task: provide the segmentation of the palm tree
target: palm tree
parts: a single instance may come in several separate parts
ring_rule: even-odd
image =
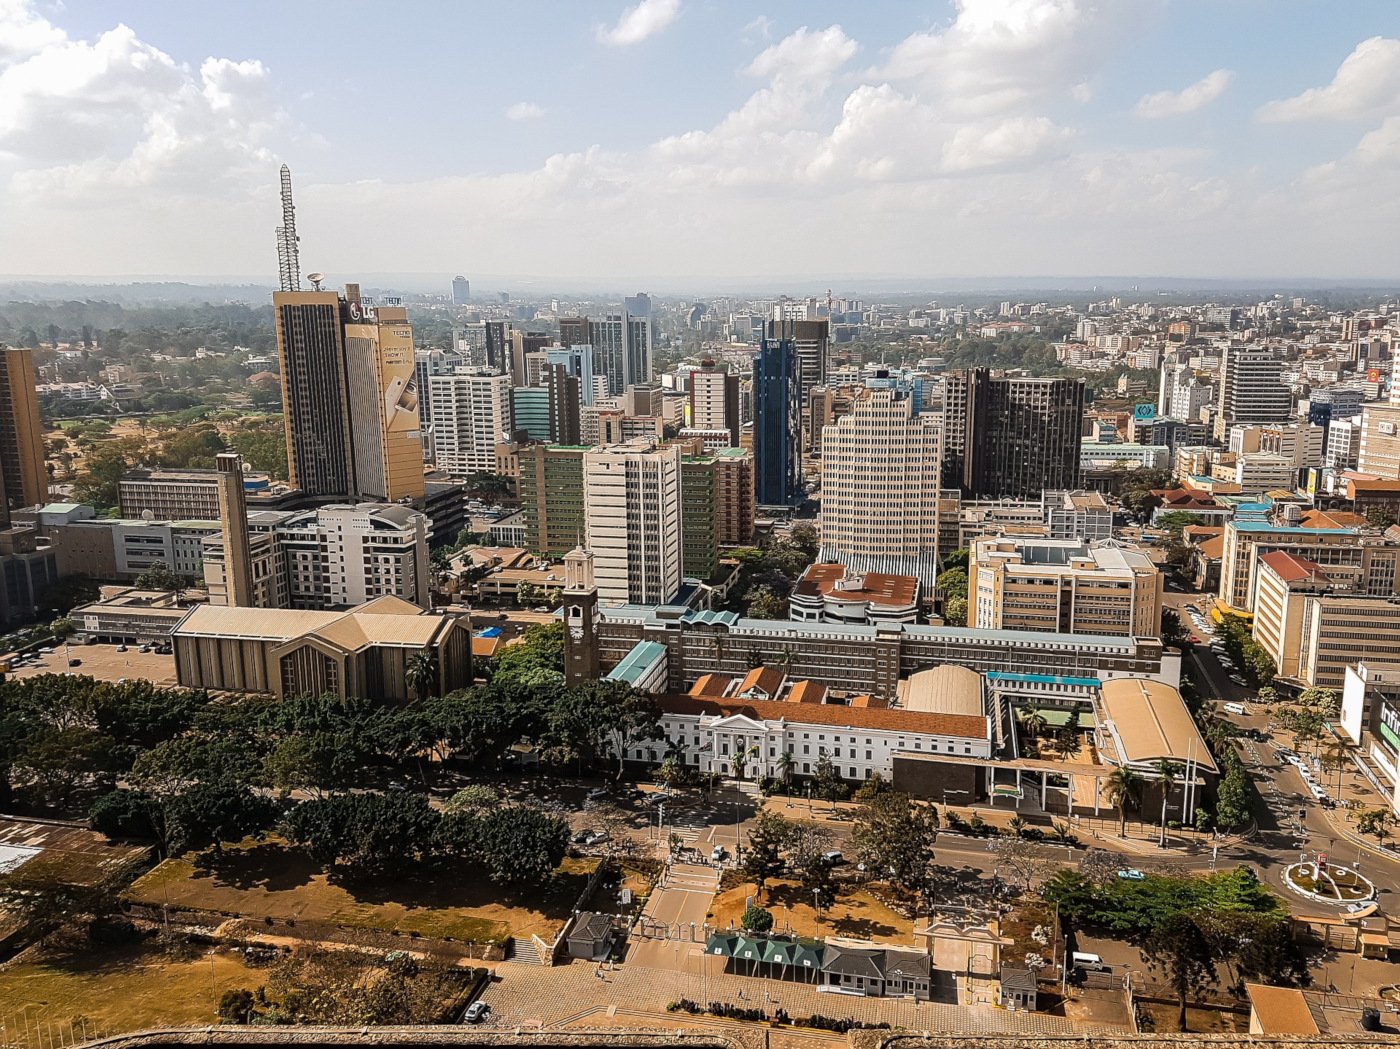
[[[1172,789],[1183,770],[1179,764],[1166,758],[1158,760],[1156,767],[1162,798],[1159,847],[1166,847],[1166,816],[1168,799]]]
[[[1117,808],[1120,816],[1119,836],[1125,836],[1126,813],[1129,806],[1135,804],[1140,797],[1143,785],[1142,777],[1134,770],[1126,766],[1118,766],[1108,777],[1106,783],[1106,795],[1111,804]]]
[[[419,700],[426,699],[433,693],[438,682],[439,667],[437,653],[430,649],[425,648],[409,658],[405,668],[405,682]]]
[[[778,771],[790,799],[790,792],[795,765],[795,761],[791,753],[785,750],[779,755],[777,762]]]
[[[1323,749],[1321,756],[1321,761],[1324,767],[1337,771],[1338,778],[1337,800],[1341,802],[1343,782],[1342,772],[1346,765],[1351,759],[1351,755],[1357,748],[1356,744],[1340,737],[1334,736]]]

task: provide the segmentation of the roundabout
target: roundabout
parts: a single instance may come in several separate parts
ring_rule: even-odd
[[[1372,882],[1355,869],[1326,862],[1325,857],[1321,857],[1289,865],[1283,872],[1283,883],[1294,892],[1312,901],[1338,907],[1347,907],[1372,901],[1376,896],[1376,889]]]

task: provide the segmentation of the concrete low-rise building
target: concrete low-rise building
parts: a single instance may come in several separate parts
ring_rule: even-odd
[[[789,618],[794,621],[854,624],[889,622],[917,623],[921,583],[916,576],[871,572],[849,575],[844,564],[814,563],[807,568],[794,587],[789,597]]]
[[[407,676],[408,663],[420,653],[429,653],[436,661],[438,679],[432,691],[439,695],[472,684],[471,632],[466,617],[431,614],[400,598],[382,597],[344,612],[214,606],[192,608],[172,631],[177,677],[182,686],[217,691],[270,693],[280,697],[325,694],[399,702],[415,697]]]
[[[1081,540],[1002,536],[979,539],[970,549],[968,627],[976,628],[1140,636],[1157,636],[1160,630],[1163,577],[1151,560],[1136,548],[1110,539],[1087,543]]]

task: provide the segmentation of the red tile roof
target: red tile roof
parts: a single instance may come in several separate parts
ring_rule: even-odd
[[[1326,581],[1328,578],[1322,567],[1308,559],[1280,550],[1261,555],[1259,561],[1269,566],[1283,581],[1290,582],[1312,579]]]
[[[988,718],[979,715],[939,714],[884,708],[726,699],[713,700],[686,696],[663,695],[656,698],[663,713],[720,716],[742,715],[757,720],[767,720],[855,729],[865,728],[984,740],[991,736]]]

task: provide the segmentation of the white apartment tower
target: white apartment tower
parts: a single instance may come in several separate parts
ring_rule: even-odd
[[[679,446],[659,447],[652,441],[643,439],[597,448],[585,453],[583,461],[586,546],[594,558],[594,576],[600,602],[663,605],[674,598],[682,583],[681,461]]]
[[[438,468],[454,476],[465,476],[479,472],[496,472],[496,443],[508,438],[512,425],[511,377],[491,369],[459,369],[450,375],[434,375],[429,377],[431,427],[435,461]]]
[[[935,562],[939,547],[940,515],[941,424],[934,414],[913,414],[911,399],[898,390],[876,389],[864,391],[849,413],[822,429],[822,503],[821,530],[823,551],[864,570],[893,571],[922,575],[911,562]]]

